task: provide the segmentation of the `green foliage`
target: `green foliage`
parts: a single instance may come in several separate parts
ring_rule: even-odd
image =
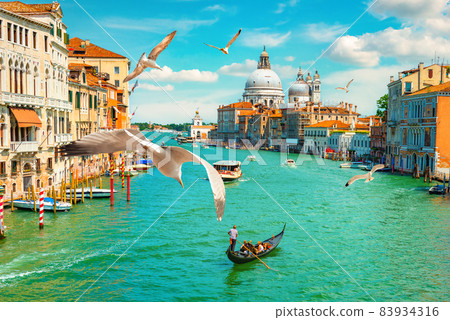
[[[387,112],[388,104],[388,94],[386,94],[382,96],[377,101],[377,111],[376,115],[382,118],[383,122],[386,121],[385,112],[386,110]]]
[[[146,130],[150,130],[150,128],[149,123],[132,123],[132,125],[136,125],[139,126],[139,130],[142,131]]]

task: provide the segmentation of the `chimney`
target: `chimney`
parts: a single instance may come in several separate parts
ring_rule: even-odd
[[[348,104],[349,103],[345,102],[345,110],[348,110]]]
[[[90,40],[85,40],[85,44],[86,46],[90,45]]]
[[[81,48],[85,48],[85,46],[86,42],[85,41],[81,41]]]
[[[349,111],[351,114],[352,110],[353,104],[349,104]]]
[[[424,63],[422,62],[420,62],[418,66],[419,71],[418,74],[418,90],[421,90],[423,87],[423,73],[424,69],[423,71]]]
[[[355,113],[357,113],[357,105],[355,105]]]
[[[394,76],[390,76],[390,82],[393,82],[394,80]]]

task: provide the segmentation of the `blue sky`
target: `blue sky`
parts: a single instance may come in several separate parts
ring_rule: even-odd
[[[256,62],[265,44],[272,67],[281,78],[284,91],[294,79],[298,68],[307,69],[374,1],[340,0],[234,1],[169,0],[161,1],[77,1],[112,37],[107,35],[73,0],[63,0],[61,4],[70,36],[87,39],[96,44],[129,57],[132,61],[132,67],[143,52],[147,53],[169,33],[174,30],[178,31],[172,43],[158,58],[158,65],[164,66],[164,71],[152,70],[150,76],[142,74],[139,81],[140,85],[130,99],[130,110],[138,109],[133,121],[149,121],[161,123],[176,122],[190,122],[197,107],[206,122],[216,122],[218,105],[233,103],[242,98],[246,78],[256,67]],[[358,105],[358,112],[372,115],[376,109],[376,99],[386,93],[386,85],[391,75],[397,76],[398,71],[415,67],[421,60],[428,66],[435,55],[450,60],[449,21],[450,6],[448,0],[379,0],[310,69],[311,74],[318,70],[322,81],[322,101],[328,104],[335,104],[342,100]],[[203,44],[204,41],[222,48],[241,27],[243,32],[230,49],[230,54],[226,55]],[[336,86],[345,85],[350,79],[354,79],[349,93],[335,90]]]

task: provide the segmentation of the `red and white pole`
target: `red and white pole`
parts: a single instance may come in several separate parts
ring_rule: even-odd
[[[0,195],[0,235],[3,235],[3,227],[4,229],[3,220],[3,195]]]
[[[124,160],[124,156],[122,156],[121,171],[122,169],[122,189],[124,188],[124,184],[125,170]]]
[[[130,200],[130,173],[128,173],[127,178],[127,202],[131,201]]]
[[[43,229],[44,225],[44,191],[41,187],[39,195],[39,229]]]

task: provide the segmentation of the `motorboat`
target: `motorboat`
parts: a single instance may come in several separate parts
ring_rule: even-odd
[[[250,161],[256,161],[256,157],[253,155],[249,155],[248,157],[247,155],[247,160]]]
[[[296,166],[296,162],[292,159],[287,159],[285,162],[286,165],[289,166]]]
[[[35,204],[36,201],[36,209],[39,210],[39,204],[40,206],[39,200],[14,200],[13,205],[18,208],[25,209],[34,210]],[[56,201],[56,211],[68,211],[71,209],[72,205],[68,202],[64,202]],[[44,210],[47,211],[54,211],[54,199],[53,199],[49,197],[45,197],[44,200]]]
[[[217,162],[213,164],[214,168],[216,169],[224,181],[233,181],[240,178],[242,175],[241,166],[241,162],[239,161],[235,161],[223,160]]]
[[[356,162],[347,162],[340,164],[340,168],[345,168],[358,169],[362,169],[367,166],[362,162],[360,161]]]
[[[435,185],[437,186],[432,186],[429,190],[429,194],[445,195],[447,193],[447,189],[443,186],[445,185]]]

